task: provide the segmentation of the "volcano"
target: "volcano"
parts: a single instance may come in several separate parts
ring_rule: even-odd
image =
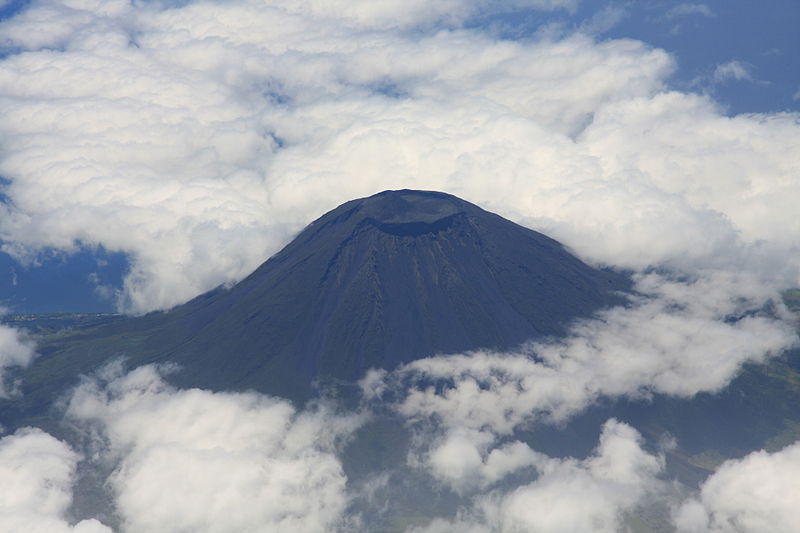
[[[480,349],[510,349],[530,339],[561,334],[572,321],[624,301],[619,292],[630,288],[629,280],[619,273],[589,267],[554,240],[446,193],[401,189],[347,202],[308,225],[294,240],[245,279],[231,288],[218,288],[170,311],[122,320],[69,335],[41,348],[45,354],[36,364],[46,375],[45,366],[66,364],[85,373],[113,356],[125,357],[132,366],[155,362],[176,362],[181,370],[173,376],[178,384],[219,390],[252,389],[291,398],[306,398],[318,382],[353,383],[370,368],[390,368],[426,356]]]

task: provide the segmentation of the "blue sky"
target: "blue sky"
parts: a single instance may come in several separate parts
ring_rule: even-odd
[[[550,10],[508,9],[468,17],[463,26],[500,38],[527,42],[547,35],[557,39],[579,32],[588,35],[597,42],[621,39],[634,39],[668,52],[674,61],[675,71],[664,80],[668,87],[681,92],[707,95],[718,105],[720,114],[731,116],[746,113],[773,113],[798,110],[800,103],[800,31],[800,4],[791,0],[772,0],[758,3],[741,0],[720,0],[703,2],[579,2],[571,8]],[[72,245],[59,247],[27,243],[23,263],[6,253],[0,253],[0,303],[13,312],[89,311],[107,312],[116,308],[116,297],[130,268],[130,251],[121,249],[110,253],[100,240],[90,246]],[[0,12],[9,26],[14,24],[14,15],[24,14],[33,3],[13,1],[6,3]],[[13,59],[22,50],[13,46],[5,48],[6,59]],[[6,245],[18,251],[18,246],[7,238]],[[4,194],[2,199],[10,205],[15,201]],[[10,180],[3,180],[0,187],[7,188]],[[84,242],[78,237],[73,243]]]
[[[700,3],[640,2],[634,3],[629,15],[607,33],[608,37],[617,38],[627,37],[641,40],[662,48],[675,55],[678,62],[678,71],[673,82],[678,89],[708,91],[730,114],[797,110],[800,103],[797,94],[800,83],[800,60],[797,53],[800,48],[800,33],[794,30],[800,26],[800,5],[790,0],[780,0],[758,3],[741,0],[725,0]],[[717,73],[720,66],[731,65],[734,61],[745,70],[738,79],[735,73]]]
[[[502,34],[510,38],[530,36],[549,24],[560,26],[567,32],[584,27],[602,39],[635,39],[666,50],[676,58],[678,68],[671,82],[677,89],[711,94],[730,114],[800,110],[800,60],[797,53],[800,48],[800,4],[791,0],[775,0],[759,3],[742,0],[714,0],[706,2],[655,1],[580,2],[574,12],[543,13],[538,11],[496,15],[475,22],[479,25],[498,24],[505,27]],[[741,69],[725,73],[725,69],[715,75],[719,67],[736,62]]]

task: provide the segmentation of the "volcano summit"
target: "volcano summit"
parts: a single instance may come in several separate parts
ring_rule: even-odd
[[[347,202],[310,224],[289,244],[234,287],[216,289],[170,311],[117,321],[86,332],[79,332],[47,346],[36,366],[68,364],[85,373],[116,354],[126,357],[132,366],[154,362],[175,362],[182,368],[174,377],[180,385],[217,389],[252,389],[293,398],[306,397],[315,381],[354,382],[372,367],[391,369],[397,365],[430,355],[485,348],[510,349],[532,338],[561,334],[572,320],[623,301],[618,292],[630,288],[627,277],[586,265],[553,240],[453,196],[437,192],[399,190]]]

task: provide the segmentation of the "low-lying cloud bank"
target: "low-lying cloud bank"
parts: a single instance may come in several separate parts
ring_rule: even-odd
[[[658,393],[690,398],[700,392],[716,392],[728,384],[744,362],[761,362],[797,344],[797,332],[787,323],[764,311],[770,305],[782,307],[779,296],[746,277],[715,273],[690,282],[669,280],[655,274],[639,277],[630,306],[610,308],[595,317],[577,322],[564,338],[530,344],[518,353],[478,352],[421,359],[408,364],[391,373],[371,371],[360,384],[368,397],[380,398],[400,394],[397,410],[408,418],[434,417],[442,427],[464,427],[474,430],[489,430],[502,435],[511,433],[518,425],[534,420],[560,422],[590,406],[599,396],[642,398]]]
[[[362,423],[359,415],[339,416],[321,407],[298,412],[289,402],[252,393],[230,394],[196,390],[175,390],[166,384],[157,368],[147,365],[124,375],[119,365],[104,369],[102,378],[88,379],[71,394],[65,416],[79,436],[74,443],[86,449],[83,458],[69,445],[36,428],[24,428],[0,440],[0,472],[5,480],[0,495],[0,530],[11,532],[43,532],[106,533],[112,530],[94,519],[81,521],[72,528],[65,521],[79,469],[108,469],[111,473],[98,490],[111,492],[120,532],[143,533],[186,531],[215,533],[248,531],[321,533],[350,527],[344,512],[349,502],[337,448]]]
[[[106,384],[89,381],[78,388],[71,399],[66,415],[82,425],[97,429],[99,453],[119,462],[107,484],[114,494],[124,532],[165,532],[184,531],[227,532],[250,531],[308,533],[330,531],[341,522],[346,505],[345,478],[335,452],[337,444],[359,425],[358,417],[338,417],[324,409],[299,412],[288,402],[255,394],[212,393],[200,390],[176,390],[166,385],[156,368],[147,366],[121,376],[111,369],[112,379]]]
[[[360,489],[347,481],[341,455],[359,427],[371,416],[367,412],[347,413],[319,404],[300,411],[284,400],[253,393],[218,393],[194,389],[174,389],[163,380],[164,369],[148,365],[126,373],[115,363],[78,386],[63,405],[70,444],[35,428],[23,428],[0,439],[0,473],[6,482],[0,490],[0,529],[11,532],[116,533],[273,531],[301,532],[370,531],[364,512],[382,513],[395,502],[375,498],[365,507],[353,508]],[[647,447],[634,427],[612,418],[603,425],[594,451],[584,458],[551,457],[506,433],[507,420],[493,426],[488,411],[480,410],[481,396],[464,396],[457,410],[436,412],[436,424],[421,423],[421,412],[406,413],[405,421],[416,430],[407,466],[421,472],[411,490],[436,493],[447,487],[459,496],[459,510],[453,515],[442,515],[424,526],[408,526],[407,533],[548,531],[620,531],[641,509],[655,505],[673,509],[672,522],[680,533],[761,533],[790,531],[797,518],[795,480],[800,470],[800,445],[794,444],[776,453],[755,452],[742,459],[725,462],[695,493],[683,496],[665,474],[664,452]],[[84,515],[75,520],[71,504],[75,491],[88,489],[77,481],[91,471],[99,477],[93,490],[108,492],[112,508],[97,510],[102,520]]]
[[[410,529],[415,533],[535,531],[621,531],[636,513],[675,507],[674,524],[680,532],[731,532],[768,533],[772,524],[793,523],[795,509],[787,504],[796,492],[786,486],[800,462],[792,447],[770,457],[760,451],[739,462],[727,462],[703,486],[699,494],[685,501],[665,475],[663,456],[646,451],[636,429],[612,419],[605,424],[594,454],[582,460],[549,458],[515,437],[515,430],[540,424],[564,422],[602,398],[646,399],[655,394],[690,398],[699,393],[723,390],[745,362],[760,362],[798,344],[797,331],[780,317],[789,315],[777,294],[753,276],[707,271],[699,278],[677,281],[653,274],[638,277],[630,305],[610,309],[575,324],[565,338],[528,344],[518,353],[475,352],[417,360],[392,372],[372,371],[360,382],[367,398],[379,403],[390,402],[416,434],[408,458],[409,465],[459,494],[464,502],[456,518],[438,518],[426,527]],[[769,479],[774,463],[785,466],[786,474]]]

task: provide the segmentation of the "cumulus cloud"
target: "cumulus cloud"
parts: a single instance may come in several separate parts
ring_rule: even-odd
[[[345,200],[390,188],[410,187],[447,190],[562,239],[582,257],[627,268],[721,257],[738,261],[751,256],[753,246],[790,274],[779,282],[797,284],[796,221],[791,215],[791,197],[798,195],[792,153],[799,134],[794,114],[724,117],[709,99],[664,90],[674,61],[665,53],[633,40],[596,41],[580,33],[557,39],[503,42],[477,29],[429,27],[425,24],[453,14],[458,20],[492,8],[488,2],[455,2],[406,6],[399,3],[252,2],[192,3],[175,7],[121,2],[40,2],[0,24],[0,34],[16,50],[0,62],[0,105],[5,119],[0,129],[0,172],[11,180],[0,216],[6,249],[23,259],[42,249],[100,245],[130,254],[132,264],[119,305],[134,313],[174,305],[218,284],[241,279],[308,221]],[[416,33],[385,25],[400,11],[408,15],[403,24],[420,25]],[[569,2],[533,2],[537,8],[571,7]]]
[[[360,423],[357,415],[339,417],[323,409],[298,412],[288,402],[250,393],[216,393],[200,390],[176,390],[166,385],[157,369],[149,365],[123,375],[119,364],[106,369],[102,380],[87,380],[72,395],[66,415],[95,439],[93,454],[117,465],[108,480],[124,532],[160,532],[189,531],[216,533],[246,531],[281,532],[326,532],[343,524],[343,514],[348,502],[345,490],[346,481],[335,448]]]
[[[84,506],[80,513],[103,513],[122,533],[148,533],[186,531],[215,533],[248,531],[259,532],[326,532],[352,529],[355,519],[344,516],[349,500],[338,451],[364,418],[357,414],[340,415],[319,404],[299,412],[288,402],[253,393],[236,394],[171,388],[162,378],[162,370],[149,365],[125,374],[121,362],[104,367],[97,377],[87,378],[72,392],[65,406],[73,446],[85,449],[85,456],[76,452],[70,445],[37,428],[22,428],[0,440],[0,530],[11,533],[112,533],[111,529],[93,517],[70,524],[73,496],[81,476],[80,489],[110,494],[113,509],[101,509],[98,502]]]
[[[581,25],[580,29],[581,33],[592,35],[600,35],[607,32],[616,26],[628,16],[628,11],[623,6],[610,4],[601,9],[585,22]]]
[[[797,480],[800,475],[800,443],[796,443],[772,454],[762,451],[754,452],[743,458],[725,462],[703,483],[699,495],[687,501],[677,510],[675,521],[679,533],[788,533],[795,530],[800,520],[800,510],[796,504],[800,499],[800,489]]]
[[[136,312],[173,305],[220,283],[241,278],[312,218],[336,203],[413,179],[426,188],[450,188],[441,179],[461,154],[490,149],[504,139],[486,136],[512,126],[504,137],[524,134],[524,117],[535,117],[558,130],[574,130],[599,101],[650,91],[662,82],[653,72],[668,70],[669,58],[630,41],[598,45],[580,38],[535,47],[494,41],[476,31],[430,32],[419,38],[358,23],[357,30],[341,28],[338,18],[384,10],[390,20],[397,11],[429,20],[430,2],[410,10],[400,2],[347,3],[339,8],[329,3],[197,3],[175,8],[123,2],[43,2],[0,24],[0,35],[22,52],[7,56],[0,69],[0,107],[5,115],[0,171],[13,181],[6,191],[13,202],[0,213],[7,250],[24,259],[44,247],[71,249],[80,244],[130,252],[134,265],[125,282],[120,307]],[[442,145],[426,168],[412,168],[426,159],[418,146]],[[509,112],[523,116],[521,131],[512,120],[493,120]],[[454,2],[468,11],[485,8],[482,3]],[[465,131],[453,145],[445,135]],[[533,2],[541,7],[556,7],[559,2]],[[439,132],[440,124],[452,121],[452,127]],[[408,98],[390,98],[395,92]]]
[[[429,526],[408,530],[417,533],[516,531],[535,531],[543,533],[570,531],[595,531],[612,533],[620,530],[621,518],[647,496],[660,490],[660,483],[657,476],[663,467],[663,459],[643,451],[639,434],[629,426],[612,419],[605,424],[597,447],[593,454],[583,460],[551,458],[529,451],[529,455],[539,474],[535,481],[507,491],[497,491],[477,497],[471,507],[462,511],[456,520],[435,519]]]
[[[0,491],[0,530],[9,533],[112,533],[110,529],[94,519],[84,520],[72,526],[64,518],[72,499],[72,490],[78,462],[81,458],[67,444],[36,428],[23,428],[10,435],[0,439],[0,477],[3,481]]]
[[[34,342],[26,337],[23,333],[16,329],[0,324],[0,398],[8,398],[14,394],[16,389],[16,383],[10,382],[6,373],[7,369],[14,367],[27,367],[33,360],[36,354]]]

